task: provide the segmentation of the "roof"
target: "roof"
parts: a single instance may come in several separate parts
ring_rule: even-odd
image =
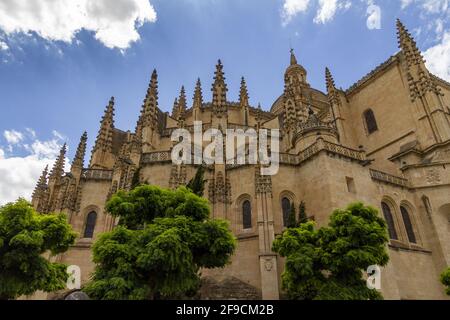
[[[388,69],[389,67],[398,61],[399,61],[399,57],[401,52],[398,52],[398,53],[393,56],[392,56],[367,74],[362,78],[351,86],[344,92],[348,95],[352,94],[354,92],[358,89],[363,86],[376,76],[381,73]]]

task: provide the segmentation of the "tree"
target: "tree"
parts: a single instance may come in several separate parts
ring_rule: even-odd
[[[287,221],[287,228],[296,228],[298,225],[296,219],[296,212],[295,207],[292,203],[290,210]]]
[[[200,166],[197,171],[194,177],[191,179],[187,185],[188,190],[189,189],[195,194],[201,197],[203,196],[204,192],[204,186],[206,181],[204,178],[204,174],[205,170],[203,166]]]
[[[22,295],[29,295],[38,290],[49,292],[65,288],[68,277],[67,266],[59,263],[52,263],[43,257],[44,253],[49,252],[54,255],[65,252],[74,241],[76,236],[68,223],[64,214],[38,214],[29,203],[23,199],[19,199],[14,203],[10,203],[0,207],[0,299],[14,299]]]
[[[178,297],[190,292],[196,292],[200,283],[199,269],[224,267],[229,261],[235,249],[236,241],[226,221],[209,219],[210,208],[207,200],[194,194],[186,188],[182,187],[174,191],[160,188],[155,186],[142,185],[129,192],[120,191],[107,202],[106,209],[112,215],[120,218],[120,226],[111,232],[103,234],[93,247],[93,259],[96,265],[92,280],[83,290],[93,299],[136,300]]]
[[[367,207],[360,203],[349,205],[346,210],[336,210],[331,216],[329,226],[316,230],[313,221],[302,224],[297,228],[288,229],[274,241],[273,250],[286,258],[285,270],[282,276],[283,287],[291,299],[300,300],[353,300],[382,299],[382,295],[375,290],[368,289],[365,282],[362,278],[362,272],[372,265],[385,266],[389,260],[386,248],[388,240],[386,224],[384,220],[378,216],[377,210],[371,207]]]
[[[304,201],[302,201],[299,206],[299,219],[298,219],[300,224],[304,223],[308,221],[308,217],[306,211],[306,206]]]
[[[442,273],[441,277],[440,281],[441,279],[442,284],[446,286],[446,294],[449,295],[450,295],[450,268],[447,269],[447,270]]]

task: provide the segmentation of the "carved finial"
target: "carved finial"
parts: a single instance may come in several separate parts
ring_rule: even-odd
[[[193,108],[196,109],[200,109],[202,108],[203,100],[201,84],[200,78],[198,78],[197,81],[194,94],[193,101]]]
[[[179,107],[178,102],[178,98],[175,98],[173,105],[172,112],[171,116],[173,117],[171,118],[177,119],[178,117]]]
[[[244,77],[242,77],[241,80],[240,93],[239,98],[240,106],[243,107],[247,107],[249,104],[249,99],[247,87],[246,82]]]
[[[40,177],[32,194],[32,200],[33,204],[35,204],[34,202],[40,198],[48,187],[47,181],[48,171],[48,164],[43,171],[41,176]]]
[[[218,64],[216,66],[214,81],[212,88],[213,96],[212,104],[213,106],[213,111],[216,116],[221,117],[226,113],[226,92],[228,91],[224,76],[223,67],[221,60],[218,60]]]
[[[86,130],[81,137],[80,140],[74,159],[72,163],[72,168],[83,168],[84,164],[84,160],[86,151],[87,140],[88,136]]]
[[[100,150],[107,152],[112,152],[112,148],[114,125],[114,97],[112,97],[109,102],[108,106],[107,106],[103,117],[102,118],[100,128],[94,146],[93,153]]]
[[[186,97],[185,90],[184,86],[181,87],[179,98],[178,101],[179,112],[178,117],[184,117],[185,113],[187,109]]]
[[[294,49],[292,47],[290,50],[290,65],[297,65],[298,63],[296,57],[294,53]]]
[[[137,131],[142,131],[142,127],[150,127],[156,125],[157,121],[158,94],[158,76],[155,68],[152,73],[151,78],[144,101],[142,106],[140,118],[138,121],[138,126],[142,126]]]
[[[399,47],[403,52],[407,61],[408,66],[417,65],[425,62],[424,61],[420,51],[418,48],[416,43],[414,39],[408,31],[402,22],[398,18],[396,23],[397,27],[397,32]]]
[[[330,89],[335,89],[335,83],[332,75],[328,67],[327,66],[325,72],[326,82],[326,86],[329,93],[330,91]]]
[[[57,179],[61,177],[64,173],[65,161],[65,157],[67,149],[67,147],[66,142],[61,149],[59,154],[54,164],[49,176],[49,179]]]
[[[35,189],[33,195],[39,191],[40,189],[41,188],[47,186],[48,167],[48,165],[47,164],[41,175],[38,181]]]

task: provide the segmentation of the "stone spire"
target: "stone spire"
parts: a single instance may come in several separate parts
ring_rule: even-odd
[[[194,94],[193,101],[193,108],[196,109],[201,109],[202,107],[203,102],[203,98],[201,84],[200,78],[198,78],[197,81]]]
[[[298,63],[296,57],[294,53],[294,51],[291,47],[290,52],[290,64],[291,66],[299,64]]]
[[[103,116],[101,122],[100,129],[97,136],[94,147],[93,152],[94,153],[97,151],[112,152],[113,135],[114,127],[114,106],[115,104],[114,97],[111,98]]]
[[[72,168],[83,168],[84,164],[84,160],[86,151],[87,138],[88,138],[86,130],[81,137],[80,140],[74,159],[72,163]]]
[[[49,180],[56,180],[60,178],[64,173],[65,162],[65,158],[67,149],[67,145],[65,144],[64,144],[60,151],[60,153],[57,158],[54,164],[49,176]]]
[[[223,67],[221,60],[218,60],[218,64],[216,66],[214,81],[212,88],[213,96],[212,104],[213,106],[213,112],[216,116],[221,117],[226,113],[226,100],[227,102],[226,93],[228,91],[224,76]]]
[[[37,211],[42,213],[46,212],[46,210],[48,202],[49,191],[49,187],[47,179],[48,173],[48,165],[47,165],[38,181],[36,186],[32,194],[32,199],[31,201],[33,206]]]
[[[409,68],[413,65],[419,65],[424,62],[424,60],[419,49],[418,48],[416,43],[414,39],[403,24],[398,18],[397,21],[397,33],[399,46],[401,50],[402,50],[404,54]]]
[[[326,83],[327,91],[328,93],[333,90],[335,89],[335,83],[332,75],[328,67],[326,67],[325,72]]]
[[[293,49],[291,49],[290,52],[290,64],[285,73],[285,82],[286,84],[290,84],[292,86],[297,86],[300,84],[304,85],[309,86],[307,82],[307,71],[302,65],[298,64],[298,62]]]
[[[180,94],[178,100],[178,111],[179,109],[178,117],[182,117],[184,118],[187,107],[186,95],[184,86],[182,86],[180,92]]]
[[[334,80],[332,75],[328,67],[326,67],[325,72],[326,84],[329,101],[332,104],[340,104],[340,101],[337,88],[336,88]]]
[[[145,99],[143,105],[141,114],[142,120],[142,125],[145,127],[152,127],[156,125],[157,121],[158,94],[158,78],[156,69],[153,71]]]
[[[260,103],[258,103],[258,107],[257,108],[255,120],[257,124],[257,130],[261,129],[262,123],[263,118],[262,117],[263,113],[262,108]]]
[[[41,176],[40,177],[34,190],[32,196],[33,199],[39,196],[42,190],[48,187],[47,183],[48,169],[48,164],[43,171]]]
[[[244,77],[242,77],[241,80],[240,93],[239,98],[239,102],[241,107],[247,107],[249,104],[249,99],[247,87],[246,82]]]
[[[178,119],[179,108],[178,99],[179,98],[175,98],[173,105],[172,111],[171,115],[173,117],[171,118]]]

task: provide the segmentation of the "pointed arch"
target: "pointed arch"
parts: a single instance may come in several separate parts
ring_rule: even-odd
[[[248,194],[243,194],[238,197],[235,204],[236,220],[237,232],[242,232],[247,233],[254,229],[254,226],[256,222],[255,217],[253,213],[253,204],[252,197]]]
[[[94,211],[92,211],[88,213],[86,220],[84,231],[84,238],[93,238],[96,224],[97,218],[97,213]]]
[[[297,204],[297,200],[293,192],[286,190],[285,190],[280,193],[279,199],[280,211],[282,220],[281,222],[283,227],[286,227],[288,223],[289,213],[290,215],[292,205],[294,207],[296,202]]]
[[[417,242],[416,237],[411,219],[410,213],[406,207],[402,205],[401,207],[400,205],[400,210],[402,217],[402,218],[406,231],[409,242],[412,243],[416,244]]]
[[[391,240],[399,240],[397,229],[395,223],[393,211],[393,209],[390,205],[389,202],[385,199],[381,202],[381,206],[383,214],[383,215],[387,224],[389,236]]]
[[[252,210],[251,203],[249,200],[245,200],[242,204],[242,217],[243,229],[251,229],[252,227]]]

